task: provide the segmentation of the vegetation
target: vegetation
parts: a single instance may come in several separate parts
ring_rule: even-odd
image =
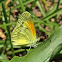
[[[62,7],[61,9],[62,0],[57,0],[59,1],[55,0],[0,0],[0,61],[3,62],[52,62],[53,60],[56,61],[60,61],[62,58],[62,25],[61,27],[62,21]],[[27,11],[31,13],[32,19],[33,19],[37,34],[39,34],[36,36],[40,37],[40,41],[36,43],[38,43],[38,46],[36,48],[32,48],[29,50],[30,47],[18,46],[16,46],[12,45],[11,36],[11,31],[12,33],[14,26],[17,24],[18,16],[22,13],[26,11]]]

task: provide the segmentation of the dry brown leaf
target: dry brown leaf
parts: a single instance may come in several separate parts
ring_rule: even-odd
[[[0,36],[4,41],[6,38],[6,37],[2,30],[0,28]]]
[[[9,0],[7,0],[5,4],[6,5],[11,1]]]

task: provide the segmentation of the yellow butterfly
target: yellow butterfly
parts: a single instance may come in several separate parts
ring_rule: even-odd
[[[28,12],[26,12],[22,13],[19,17],[19,18],[15,28],[14,29],[11,35],[11,39],[13,42],[12,41],[13,45],[21,45],[34,46],[39,39],[37,39],[36,34],[36,33],[33,22],[31,16],[32,15]]]

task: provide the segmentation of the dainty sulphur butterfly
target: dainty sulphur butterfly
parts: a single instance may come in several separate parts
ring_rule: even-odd
[[[39,39],[37,39],[36,34],[36,33],[33,22],[31,16],[32,15],[28,12],[26,12],[22,13],[19,17],[19,18],[15,28],[14,29],[11,35],[11,39],[13,44],[16,45],[21,45],[34,46]]]

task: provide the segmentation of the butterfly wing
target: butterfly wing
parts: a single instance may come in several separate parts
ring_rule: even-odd
[[[36,34],[35,30],[34,25],[29,12],[24,12],[20,17],[19,15],[19,19],[17,24],[12,33],[11,38],[13,42],[14,45],[26,45],[24,44],[29,45],[32,43],[37,41],[35,40],[37,39],[36,36]]]

